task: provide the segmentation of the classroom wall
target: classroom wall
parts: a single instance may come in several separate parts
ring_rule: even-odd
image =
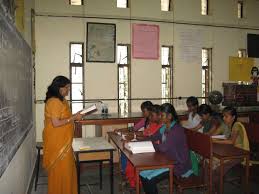
[[[20,146],[15,155],[9,164],[9,165],[0,179],[0,194],[23,194],[27,193],[35,164],[36,158],[36,152],[35,145],[36,140],[35,119],[35,106],[33,106],[34,116],[34,122],[33,127],[28,133],[22,144]],[[31,32],[30,25],[31,27],[30,16],[31,8],[34,8],[34,0],[25,0],[24,3],[25,10],[24,17],[24,38],[30,46],[31,40]]]
[[[53,1],[49,0],[40,1],[36,0],[36,77],[36,99],[41,100],[45,98],[46,88],[54,77],[59,74],[69,76],[69,42],[75,41],[86,42],[86,22],[116,23],[117,43],[131,43],[131,24],[136,23],[155,24],[160,26],[160,45],[174,45],[174,55],[173,60],[174,70],[173,87],[174,97],[195,95],[196,96],[201,96],[201,48],[212,48],[212,71],[213,81],[212,88],[216,90],[222,91],[222,82],[228,81],[228,56],[237,56],[238,49],[246,48],[246,33],[259,33],[259,25],[257,21],[259,14],[258,10],[259,6],[259,2],[255,0],[244,1],[244,19],[237,19],[237,0],[210,0],[208,16],[201,16],[200,11],[201,10],[200,1],[196,0],[174,0],[173,11],[169,12],[160,12],[160,1],[156,0],[129,0],[131,8],[125,9],[120,9],[116,8],[116,1],[112,0],[86,0],[84,6],[72,6],[68,5],[68,1],[60,0]],[[152,60],[132,59],[131,64],[131,90],[132,98],[139,98],[148,97],[152,98],[161,97],[161,67],[160,60]],[[86,98],[90,99],[95,98],[117,98],[117,67],[115,63],[85,63],[85,68]],[[38,103],[36,106],[36,116],[37,140],[41,139],[43,124],[43,118],[44,104]],[[109,109],[111,113],[117,111],[117,102],[109,103]],[[185,109],[185,104],[184,100],[179,100],[176,105],[176,109]],[[140,102],[133,102],[132,107],[132,111],[139,111],[139,106]],[[85,135],[94,135],[93,131],[89,130]]]

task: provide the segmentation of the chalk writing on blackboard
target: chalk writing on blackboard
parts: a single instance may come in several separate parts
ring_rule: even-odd
[[[32,127],[32,76],[31,49],[18,32],[12,22],[0,7],[0,73],[0,178],[10,162],[29,131]]]

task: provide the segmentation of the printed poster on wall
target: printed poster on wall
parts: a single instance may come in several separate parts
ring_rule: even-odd
[[[133,24],[132,27],[132,32],[133,36],[132,41],[132,48],[133,58],[140,59],[159,59],[159,27],[158,25],[138,24]]]

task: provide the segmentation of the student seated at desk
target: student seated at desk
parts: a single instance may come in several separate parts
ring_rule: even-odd
[[[154,104],[150,101],[146,101],[141,104],[141,109],[143,117],[143,118],[138,121],[134,126],[132,129],[134,131],[139,131],[139,130],[144,128],[144,129],[148,127],[150,120],[151,113],[151,109],[153,105]],[[116,131],[119,132],[124,132],[129,131],[129,128],[124,128],[120,129],[115,129],[115,133]]]
[[[188,108],[188,120],[183,126],[188,129],[195,130],[195,131],[198,130],[202,129],[201,120],[201,119],[198,113],[197,114],[199,105],[197,97],[191,96],[187,98],[186,103],[186,104]]]
[[[151,138],[153,142],[156,152],[162,152],[175,161],[174,169],[173,172],[175,176],[179,176],[186,177],[190,176],[192,174],[191,167],[191,163],[189,155],[189,150],[187,145],[185,133],[183,128],[178,123],[178,117],[174,108],[172,104],[166,103],[161,106],[162,117],[162,121],[164,124]],[[140,172],[140,176],[144,190],[146,194],[157,194],[158,192],[156,184],[169,176],[169,169],[165,168],[160,169],[152,170],[145,170]],[[155,143],[155,142],[159,141],[159,144]]]
[[[143,134],[144,137],[153,135],[153,134],[157,132],[158,128],[159,130],[162,125],[161,118],[161,106],[156,104],[151,107],[150,116],[150,122],[148,126],[144,129]]]
[[[142,138],[144,139],[151,136],[157,132],[162,126],[161,117],[161,106],[159,105],[153,105],[151,109],[150,123],[148,127],[144,129],[143,133],[143,137]],[[129,182],[131,187],[135,187],[136,181],[135,173],[134,168],[130,162],[127,162],[127,164],[125,174]]]
[[[149,124],[151,112],[151,108],[153,105],[151,101],[146,101],[141,104],[141,109],[143,117],[140,121],[135,124],[133,128],[133,131],[137,131],[143,128],[146,129]],[[121,167],[122,173],[125,173],[126,168],[127,164],[127,159],[125,155],[123,154],[121,154]],[[124,132],[122,131],[127,131],[130,129],[126,128],[122,128],[124,129],[117,129],[114,131],[119,131]]]
[[[237,121],[237,112],[235,108],[231,107],[225,107],[223,110],[223,118],[224,122],[230,130],[231,134],[229,138],[225,140],[213,140],[214,143],[227,144],[231,144],[239,148],[249,151],[249,143],[247,135],[245,128],[242,123],[238,122]],[[239,159],[235,159],[233,160],[229,160],[224,163],[224,174],[225,174],[234,166],[242,162],[243,161]],[[217,185],[219,181],[220,168],[216,160],[214,163],[215,170],[213,176],[215,185]]]
[[[219,115],[212,112],[212,110],[210,106],[206,104],[203,104],[199,106],[198,113],[200,115],[201,119],[201,124],[203,127],[203,133],[205,133],[209,135],[218,135],[226,133],[226,127],[223,121]]]
[[[153,104],[151,101],[146,101],[141,104],[141,109],[143,117],[139,122],[134,125],[133,130],[133,131],[137,131],[141,129],[142,128],[147,128],[150,122],[151,111]]]

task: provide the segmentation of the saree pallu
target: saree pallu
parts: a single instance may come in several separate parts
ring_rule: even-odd
[[[51,99],[46,103],[45,110],[45,127],[43,133],[43,166],[46,170],[48,174],[48,194],[77,194],[77,178],[75,161],[72,147],[73,135],[73,124],[67,124],[63,126],[57,127],[53,127],[51,118],[55,118],[64,119],[70,117],[71,113],[68,105],[66,101],[63,102],[57,99]]]

